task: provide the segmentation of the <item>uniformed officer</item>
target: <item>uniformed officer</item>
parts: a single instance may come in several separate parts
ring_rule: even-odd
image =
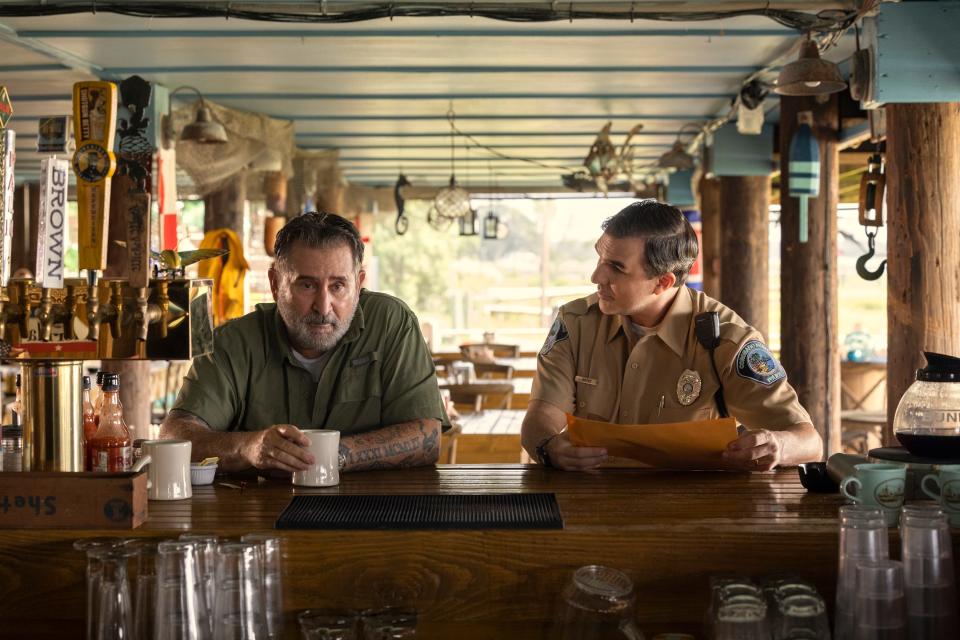
[[[596,293],[562,306],[538,358],[538,369],[522,430],[523,448],[542,463],[567,470],[587,470],[606,462],[608,453],[602,448],[573,446],[564,430],[565,414],[622,424],[667,423],[720,417],[720,405],[748,429],[725,449],[723,457],[730,469],[763,470],[822,458],[822,441],[786,378],[786,372],[764,344],[762,335],[724,305],[695,290],[682,286],[699,250],[695,233],[678,208],[652,200],[633,203],[602,224],[604,232],[596,244],[598,263],[590,281],[597,285]],[[711,310],[719,314],[720,334],[713,355],[696,338],[695,317]],[[714,397],[722,380],[723,398]]]
[[[435,370],[414,313],[397,298],[364,290],[363,244],[355,225],[335,214],[309,213],[293,218],[276,236],[276,262],[268,274],[275,304],[259,304],[254,311],[216,329],[214,353],[195,359],[180,391],[174,407],[162,425],[162,437],[191,439],[194,460],[217,455],[224,470],[271,469],[289,472],[305,469],[314,462],[302,429],[333,428],[341,432],[341,466],[344,471],[429,465],[438,459],[441,424],[447,422],[436,382]]]

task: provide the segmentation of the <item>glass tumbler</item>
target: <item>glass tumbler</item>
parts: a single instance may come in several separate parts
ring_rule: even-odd
[[[417,612],[414,608],[398,607],[390,607],[381,609],[369,610],[362,612],[361,619],[362,636],[364,640],[404,640],[416,637],[417,617]]]
[[[942,513],[926,517],[906,516],[902,519],[901,537],[908,629],[910,640],[927,640],[958,637],[956,590],[951,535],[947,517]]]
[[[209,534],[181,534],[178,540],[192,544],[195,548],[195,560],[199,577],[203,586],[202,593],[206,610],[212,613],[214,606],[216,587],[215,579],[218,536]],[[213,634],[212,616],[209,620],[210,633]]]
[[[900,561],[886,560],[861,562],[857,564],[856,573],[854,616],[855,640],[903,640],[907,639],[906,632],[905,599],[903,576],[903,565]]]
[[[106,550],[123,546],[129,541],[121,538],[98,537],[100,538],[88,538],[76,540],[73,544],[73,548],[84,553],[86,557],[86,568],[85,572],[86,584],[86,617],[85,636],[87,640],[95,640],[100,612],[100,606],[102,567],[101,557]]]
[[[855,505],[840,507],[840,520],[838,574],[836,596],[834,640],[851,640],[854,636],[854,600],[856,585],[856,567],[858,563],[863,562],[883,560],[889,557],[889,547],[887,526],[882,513],[879,509]]]
[[[217,553],[216,578],[217,588],[213,620],[214,640],[259,640],[267,638],[267,631],[263,571],[259,545],[255,543],[233,542],[219,545]]]
[[[206,606],[203,582],[199,573],[195,545],[189,542],[175,541],[165,541],[158,544],[156,562],[157,577],[154,640],[211,640],[210,613]]]
[[[360,618],[358,612],[353,610],[325,609],[308,609],[298,614],[298,619],[302,640],[357,640],[361,637],[358,632],[358,627]]]
[[[626,638],[630,640],[642,640],[643,635],[634,623],[635,596],[632,582],[627,575],[615,569],[597,565],[587,565],[576,570],[562,592],[561,610],[557,616],[552,637],[562,640],[599,640],[609,638]]]
[[[265,534],[248,534],[241,537],[241,541],[255,543],[259,545],[263,569],[267,630],[270,640],[275,640],[281,637],[283,629],[283,595],[281,537]]]

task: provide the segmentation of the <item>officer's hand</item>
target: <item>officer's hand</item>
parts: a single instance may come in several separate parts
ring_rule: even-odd
[[[783,443],[781,435],[773,431],[762,429],[747,431],[735,440],[729,443],[722,455],[727,464],[728,468],[749,471],[769,471],[776,467],[781,461],[783,452]]]
[[[586,447],[580,447],[572,444],[567,433],[563,432],[550,440],[545,447],[552,465],[558,468],[570,471],[583,471],[593,469],[608,460],[607,450],[602,448]]]
[[[279,469],[290,473],[309,468],[316,460],[307,448],[311,441],[295,426],[288,424],[272,425],[263,431],[250,432],[248,438],[242,447],[241,454],[248,463],[258,469]]]

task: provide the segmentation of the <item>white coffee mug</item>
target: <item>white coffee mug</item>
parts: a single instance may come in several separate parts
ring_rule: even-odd
[[[304,435],[312,442],[308,448],[315,458],[315,464],[306,470],[294,472],[292,476],[293,485],[304,486],[333,486],[339,484],[339,452],[340,432],[335,430],[303,430]]]
[[[148,500],[179,500],[193,497],[190,470],[192,443],[187,440],[146,440],[141,445],[142,459],[149,458],[148,479]]]

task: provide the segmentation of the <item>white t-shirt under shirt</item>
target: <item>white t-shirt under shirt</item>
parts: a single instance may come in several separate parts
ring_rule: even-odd
[[[316,358],[306,358],[295,349],[291,347],[291,352],[293,356],[311,375],[314,382],[318,382],[334,350],[331,349]]]

